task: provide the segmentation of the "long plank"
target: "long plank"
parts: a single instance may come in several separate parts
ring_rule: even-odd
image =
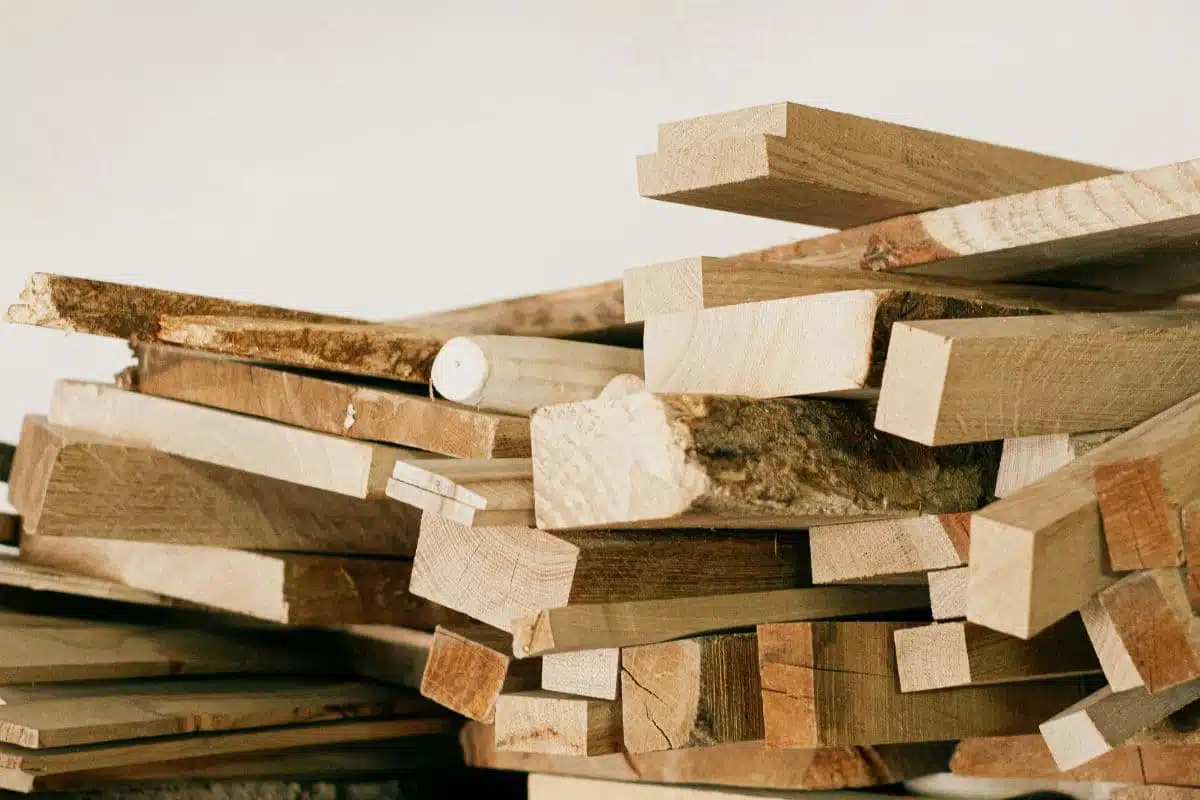
[[[1117,436],[1124,431],[1117,430],[1069,434],[1064,433],[1008,438],[1004,441],[994,494],[998,498],[1007,497],[1023,487],[1040,479]]]
[[[539,688],[542,675],[542,665],[539,659],[517,660],[511,653],[511,637],[502,631],[482,623],[465,623],[454,625],[439,625],[435,632],[429,656],[420,685],[422,695],[470,719],[488,723],[494,720],[497,699],[501,694]]]
[[[1041,683],[954,687],[931,693],[901,693],[891,646],[895,632],[914,623],[874,622],[797,622],[758,626],[758,639],[767,744],[780,747],[806,747],[946,740],[977,736],[1010,735],[1035,732],[1041,722],[1087,695],[1091,687],[1086,679]]]
[[[312,374],[299,373],[162,345],[145,345],[137,348],[138,364],[131,380],[139,392],[269,419],[331,435],[396,444],[458,458],[481,459],[529,456],[528,419],[465,407],[392,388],[361,385]]]
[[[969,514],[942,514],[898,519],[811,527],[809,533],[814,583],[822,584],[871,579],[880,576],[932,571],[965,565],[969,546]]]
[[[661,200],[828,227],[847,227],[911,212],[1006,195],[1112,174],[1107,168],[794,103],[779,103],[660,126],[658,153],[638,157],[638,182],[641,195]]]
[[[1166,500],[1177,506],[1200,491],[1200,473],[1193,468],[1193,455],[1200,442],[1200,395],[1177,405],[1090,452],[1061,469],[974,514],[971,525],[969,620],[1024,639],[1083,606],[1091,597],[1117,580],[1107,566],[1107,557],[1092,472],[1095,463],[1154,455],[1159,457]]]
[[[23,424],[21,445],[9,490],[9,501],[24,513],[25,532],[42,536],[75,536],[269,550],[413,555],[421,516],[415,509],[392,503],[362,500],[127,444],[86,432],[49,425],[43,417],[29,416]]]
[[[313,488],[360,498],[386,499],[386,483],[397,460],[418,457],[418,452],[323,434],[270,421],[125,390],[109,385],[64,380],[57,382],[48,417],[51,424],[94,432],[127,443],[147,447],[175,455]]]
[[[620,667],[621,649],[614,647],[609,647],[550,654],[543,657],[541,688],[552,692],[609,700],[617,700],[620,689]]]
[[[429,514],[422,519],[410,590],[417,595],[508,632],[515,620],[546,609],[585,603],[623,602],[790,588],[808,584],[808,559],[802,535],[785,534],[732,537],[709,534],[662,534],[651,536],[632,533],[600,532],[552,534],[523,527],[467,527]]]
[[[1200,391],[1200,369],[1190,357],[1200,343],[1200,310],[1161,311],[898,323],[891,337],[882,378],[875,426],[882,430],[932,446],[1012,437],[1125,428],[1136,425]],[[1113,396],[1125,398],[1122,403],[1112,403]]]
[[[40,592],[50,592],[156,606],[172,606],[175,601],[157,593],[135,589],[116,582],[83,576],[60,570],[35,565],[20,561],[16,556],[0,556],[0,585],[18,587]]]
[[[723,396],[634,393],[537,409],[532,419],[535,508],[538,527],[550,530],[632,524],[678,527],[802,528],[817,525],[973,509],[992,485],[999,454],[997,446],[931,449],[874,432],[869,410],[848,402],[803,398],[760,400]]]
[[[224,548],[74,537],[27,536],[21,547],[21,558],[32,563],[110,580],[171,597],[264,620],[299,625],[388,624],[431,629],[438,623],[458,619],[457,615],[414,596],[409,589],[412,561],[284,553],[251,552]]]
[[[542,610],[533,615],[519,618],[513,622],[513,648],[520,657],[652,644],[718,630],[742,628],[766,623],[863,615],[926,607],[929,599],[928,591],[922,586],[827,586],[760,592],[577,605]]]
[[[897,667],[901,692],[926,691],[951,687],[1026,682],[1054,678],[1101,674],[1101,668],[1081,620],[1072,615],[1031,639],[1024,640],[998,633],[969,623],[951,622],[896,630],[894,634]]]
[[[503,694],[497,700],[495,718],[495,740],[497,749],[561,755],[594,756],[617,752],[621,743],[621,704],[616,701],[574,696],[539,689]]]
[[[1185,293],[1200,290],[1200,271],[1195,267],[1194,240],[1200,229],[1200,159],[1172,164],[938,210],[926,211],[738,256],[745,259],[912,273],[988,281],[1052,278],[1056,281],[1140,293]]]

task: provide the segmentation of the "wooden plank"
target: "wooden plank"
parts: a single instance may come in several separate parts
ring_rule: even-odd
[[[695,747],[721,743],[759,740],[764,736],[756,636],[752,633],[725,633],[624,649],[621,654],[621,706],[625,751],[639,753]]]
[[[101,384],[65,380],[57,382],[48,417],[51,424],[89,431],[118,441],[308,487],[359,498],[386,499],[385,487],[396,460],[421,457],[417,451],[331,436],[266,420],[133,392]]]
[[[969,738],[958,743],[950,766],[954,774],[972,777],[1067,781],[1097,781],[1121,783],[1142,783],[1144,779],[1139,748],[1133,745],[1119,746],[1106,754],[1071,770],[1059,770],[1041,734],[1013,736]]]
[[[1122,430],[1067,434],[1060,433],[1008,438],[1004,441],[994,494],[998,498],[1007,497],[1021,488],[1042,478],[1123,432]]]
[[[553,654],[543,657],[541,689],[560,693],[615,701],[619,695],[620,679],[620,649],[613,647]]]
[[[666,786],[649,783],[618,784],[602,779],[533,773],[529,776],[528,800],[556,800],[567,796],[575,800],[606,800],[616,793],[624,800],[796,800],[800,797],[809,797],[813,800],[838,800],[844,797],[844,793],[835,792],[800,795],[794,792],[753,789],[734,789],[687,786]],[[860,792],[863,799],[885,798],[889,795]]]
[[[576,605],[541,610],[513,621],[513,650],[522,657],[604,648],[652,644],[720,630],[743,628],[765,623],[844,617],[925,608],[930,597],[923,586],[827,586],[758,592]]]
[[[687,121],[660,127],[659,152],[638,157],[638,190],[644,197],[827,227],[847,227],[912,212],[990,198],[1112,174],[1110,169],[968,139],[793,103],[780,103],[758,109],[745,109],[716,116],[717,121]]]
[[[42,536],[69,536],[254,549],[407,555],[415,553],[420,513],[400,504],[362,500],[126,444],[86,432],[49,425],[43,417],[28,416],[23,425],[20,451],[9,488],[9,501],[23,512],[26,533]]]
[[[424,459],[419,462],[397,461],[387,485],[387,495],[393,499],[464,525],[534,525],[534,504],[531,460],[526,458],[481,460],[458,460]]]
[[[670,527],[798,528],[869,519],[964,511],[975,507],[994,479],[999,447],[987,445],[962,449],[929,449],[875,432],[868,409],[847,402],[793,398],[755,401],[737,397],[640,393],[539,408],[532,417],[535,505],[538,527],[552,530],[634,523]]]
[[[1200,473],[1192,468],[1194,451],[1200,444],[1200,396],[1183,402],[1083,456],[1063,468],[972,515],[968,620],[1024,639],[1083,606],[1091,597],[1117,580],[1109,569],[1092,474],[1095,463],[1156,455],[1161,459],[1163,483],[1168,502],[1179,505],[1200,490]]]
[[[1200,699],[1200,679],[1152,694],[1142,687],[1116,694],[1107,686],[1084,698],[1040,725],[1040,730],[1059,768],[1065,770],[1072,769],[1102,755],[1129,740],[1139,731],[1161,721],[1171,714]]]
[[[1046,280],[1139,293],[1189,293],[1200,289],[1200,271],[1194,267],[1194,238],[1200,229],[1200,159],[943,209],[928,211],[737,256],[744,259],[911,273],[983,281]]]
[[[892,333],[882,379],[876,423],[877,428],[930,446],[1044,434],[1123,428],[1136,425],[1200,391],[1200,366],[1194,367],[1189,356],[1200,343],[1200,312],[1185,310],[1104,314],[1031,316],[1019,318],[929,321],[897,324]],[[1111,403],[1113,397],[1127,398],[1123,403]],[[1036,372],[1037,381],[1023,380]]]
[[[951,569],[932,571],[927,574],[932,617],[937,621],[965,619],[967,615],[968,603],[969,567],[960,567]]]
[[[508,509],[482,509],[395,479],[389,479],[386,489],[388,497],[400,503],[420,510],[426,514],[437,516],[459,524],[470,526],[533,526],[534,521],[532,481],[517,481],[491,482],[488,487],[501,504],[515,505],[527,502],[529,507]]]
[[[176,603],[172,599],[156,593],[132,588],[116,582],[82,576],[59,570],[22,562],[16,556],[0,556],[0,585],[19,587],[40,592],[44,591],[156,606],[168,606]]]
[[[441,625],[436,629],[429,657],[420,686],[421,694],[468,718],[489,723],[494,720],[497,698],[503,693],[539,688],[542,675],[541,659],[516,660],[511,653],[511,636],[485,624],[471,622],[454,625]]]
[[[294,372],[162,345],[144,345],[137,348],[138,365],[133,376],[133,388],[144,393],[274,420],[327,434],[400,445],[459,458],[478,459],[529,456],[528,419],[464,407],[387,386],[361,385],[312,374]]]
[[[467,527],[431,515],[423,517],[410,590],[416,595],[507,631],[515,620],[546,609],[578,604],[660,599],[788,588],[808,584],[808,560],[802,534],[754,535],[733,538],[710,533],[689,535],[600,532],[552,534],[523,527]],[[711,570],[712,564],[722,564],[722,570]]]
[[[814,583],[821,584],[873,579],[878,576],[931,571],[965,565],[968,551],[970,514],[925,515],[918,517],[811,527],[809,535]]]
[[[1101,592],[1084,607],[1084,621],[1111,688],[1116,692],[1123,692],[1142,686],[1154,693],[1200,678],[1200,619],[1193,614],[1183,576],[1175,567],[1132,573]]]
[[[458,336],[446,342],[432,364],[432,386],[439,394],[454,402],[491,411],[524,416],[541,405],[595,398],[613,377],[624,374],[642,375],[642,352],[636,349],[539,337],[517,336]]]
[[[274,622],[301,625],[389,624],[428,629],[458,616],[409,593],[410,561],[283,553],[250,552],[223,548],[75,537],[26,536],[20,551],[23,561],[114,581],[170,597]]]
[[[1158,458],[1152,456],[1119,460],[1107,460],[1093,465],[1093,478],[1110,564],[1114,570],[1123,571],[1178,566],[1184,564],[1184,558],[1179,509],[1168,506]]]
[[[621,704],[615,701],[571,696],[543,690],[532,690],[501,695],[497,700],[495,719],[495,745],[497,749],[563,755],[592,756],[618,752],[621,741]]]
[[[467,722],[462,728],[459,736],[465,764],[470,767],[527,772],[538,772],[571,775],[591,776],[623,781],[637,781],[638,777],[630,760],[621,752],[590,756],[582,756],[510,750],[503,750],[496,747],[496,735],[494,726],[476,722]]]
[[[1180,522],[1187,564],[1186,572],[1189,597],[1194,614],[1200,615],[1200,502],[1192,502],[1181,509],[1181,518]]]
[[[1010,637],[970,623],[952,622],[895,630],[894,637],[901,692],[918,692],[957,686],[975,686],[1004,683],[1019,683],[1054,678],[1101,674],[1101,668],[1081,620],[1072,615],[1029,640]]]
[[[419,689],[433,643],[433,635],[428,632],[390,625],[350,625],[341,629],[334,643],[338,663],[352,674],[413,689]]]
[[[798,622],[758,626],[758,639],[767,744],[780,747],[806,747],[946,740],[977,736],[1010,735],[1034,732],[1042,721],[1088,694],[1092,683],[1085,679],[1040,683],[953,687],[934,693],[901,693],[891,648],[894,632],[914,623],[874,622]]]

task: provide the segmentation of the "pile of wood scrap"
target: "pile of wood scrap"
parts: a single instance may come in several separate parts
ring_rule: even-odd
[[[755,252],[634,267],[619,281],[382,324],[58,275],[34,274],[8,321],[128,340],[137,361],[109,384],[61,380],[45,414],[26,418],[9,479],[20,556],[0,564],[0,583],[141,609],[137,623],[13,612],[8,632],[44,655],[6,667],[0,713],[7,787],[29,790],[61,773],[104,773],[120,766],[170,774],[169,760],[321,747],[335,765],[342,747],[383,740],[397,771],[442,757],[446,730],[459,735],[451,759],[476,767],[531,772],[530,797],[609,797],[615,780],[631,798],[706,798],[711,791],[664,784],[736,787],[757,798],[795,790],[869,789],[954,772],[964,782],[1002,779],[1009,795],[1048,785],[1091,797],[1119,788],[1129,800],[1200,795],[1200,304],[1200,161],[1125,172],[787,103],[663,124],[656,153],[638,159],[640,193],[671,202],[841,229]],[[71,704],[69,724],[49,704]]]

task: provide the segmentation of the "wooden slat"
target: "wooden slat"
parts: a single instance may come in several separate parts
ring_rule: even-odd
[[[1123,432],[1122,430],[1067,434],[1063,433],[1009,438],[1004,441],[994,494],[999,498],[1007,497],[1021,488],[1042,478]]]
[[[137,347],[138,365],[131,381],[139,392],[274,420],[331,435],[396,444],[459,458],[482,459],[529,456],[528,419],[465,407],[388,387],[362,385],[159,345]]]
[[[966,619],[968,606],[969,572],[968,566],[928,572],[927,576],[932,616],[936,621]]]
[[[828,227],[846,227],[916,211],[984,199],[1111,174],[1109,169],[973,140],[792,103],[780,103],[661,126],[658,153],[638,157],[638,189],[644,197]]]
[[[614,647],[551,654],[543,657],[541,688],[549,691],[615,701],[619,695],[620,679],[620,650]]]
[[[479,622],[440,626],[436,630],[420,688],[421,694],[468,718],[489,723],[494,720],[497,698],[504,692],[516,692],[540,687],[543,667],[539,659],[518,660],[511,654],[511,636],[497,629]]]
[[[795,398],[754,401],[737,397],[655,394],[642,391],[584,402],[543,407],[532,416],[535,508],[539,528],[563,529],[637,523],[665,527],[802,527],[872,519],[970,510],[993,483],[999,448],[929,449],[874,432],[869,410],[846,402]],[[654,491],[643,490],[650,480]]]
[[[393,499],[463,525],[534,525],[534,502],[531,460],[524,458],[483,460],[458,460],[424,459],[417,462],[397,461],[385,492]]]
[[[523,527],[468,527],[428,515],[422,519],[411,587],[412,593],[507,631],[515,620],[546,609],[578,604],[614,602],[790,588],[808,583],[807,553],[801,535],[726,537],[714,534],[645,536],[641,534],[605,532],[551,534]]]
[[[945,740],[965,737],[1032,733],[1042,721],[1088,694],[1090,686],[1086,679],[1042,683],[954,687],[934,693],[901,693],[892,652],[893,634],[914,623],[870,622],[801,622],[758,626],[758,639],[767,744],[780,747],[805,747]]]
[[[1093,478],[1110,564],[1114,570],[1123,571],[1178,566],[1184,564],[1184,556],[1179,509],[1168,505],[1159,462],[1156,456],[1105,461],[1093,465]]]
[[[809,533],[814,583],[822,584],[872,579],[879,576],[931,571],[965,565],[968,551],[970,514],[927,515],[900,519],[811,527]]]
[[[533,615],[516,619],[513,624],[514,649],[521,657],[603,648],[652,644],[718,630],[748,627],[759,624],[807,619],[822,619],[925,608],[930,597],[923,586],[827,586],[762,592],[576,605],[542,610]]]
[[[1101,669],[1081,620],[1072,615],[1031,639],[1025,640],[1010,637],[970,623],[952,622],[896,630],[894,634],[897,666],[901,692],[925,691],[956,686],[974,686],[1003,683],[1019,683],[1054,678],[1101,674]]]
[[[495,745],[497,749],[560,755],[591,756],[617,752],[621,743],[621,704],[615,701],[573,696],[542,690],[531,690],[502,695],[497,699],[495,719]]]
[[[1168,502],[1179,505],[1200,490],[1200,472],[1193,468],[1193,455],[1200,444],[1200,395],[1182,403],[1079,458],[1067,466],[972,515],[970,559],[970,592],[968,620],[1011,635],[1029,637],[1084,605],[1094,595],[1117,579],[1106,567],[1107,557],[1092,476],[1093,465],[1107,461],[1158,455]]]
[[[338,663],[348,672],[383,682],[418,690],[432,648],[433,633],[392,625],[351,625],[343,628],[335,640]]]
[[[113,581],[93,578],[24,562],[13,556],[0,556],[0,585],[19,587],[40,592],[50,592],[156,606],[173,605],[176,601],[157,593],[135,589]]]

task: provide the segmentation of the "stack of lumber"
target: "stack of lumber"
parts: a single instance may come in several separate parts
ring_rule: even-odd
[[[165,756],[227,755],[321,747],[331,771],[440,764],[529,772],[531,798],[623,795],[650,800],[789,796],[797,790],[928,790],[937,780],[994,798],[1052,786],[1080,797],[1200,797],[1200,304],[1200,161],[1126,172],[784,102],[661,125],[657,152],[637,160],[640,193],[670,202],[840,229],[760,251],[629,268],[622,280],[383,324],[44,273],[33,275],[8,321],[129,341],[136,360],[111,385],[61,380],[45,414],[26,418],[8,481],[20,556],[0,565],[0,583],[49,598],[86,597],[37,628],[14,609],[13,637],[53,637],[54,657],[4,679],[0,717],[12,787],[29,791],[59,772],[107,775],[118,765],[170,776]],[[176,719],[168,711],[207,692],[239,707]],[[80,601],[139,610],[135,624],[80,616]],[[62,728],[45,706],[68,701],[78,718]],[[251,636],[253,656],[228,656],[233,636]],[[448,756],[443,731],[459,736]]]

